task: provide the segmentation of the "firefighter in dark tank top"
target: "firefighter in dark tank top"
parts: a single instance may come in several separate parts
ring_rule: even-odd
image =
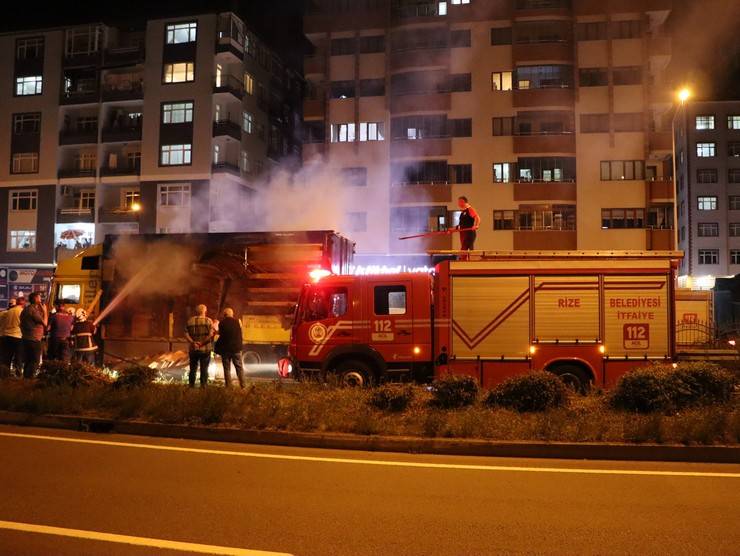
[[[457,228],[460,232],[461,250],[466,251],[473,250],[477,234],[476,231],[479,227],[480,223],[480,218],[478,214],[468,201],[467,197],[462,196],[458,198],[458,206],[461,210],[459,221]]]

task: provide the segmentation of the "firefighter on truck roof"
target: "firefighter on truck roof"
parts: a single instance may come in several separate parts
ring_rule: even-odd
[[[459,221],[457,228],[460,234],[461,251],[473,251],[477,234],[476,230],[480,227],[480,217],[468,201],[467,197],[461,195],[458,199],[458,206],[461,210]]]

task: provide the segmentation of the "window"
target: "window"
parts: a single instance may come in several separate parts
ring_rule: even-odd
[[[731,195],[728,200],[729,208],[729,210],[740,210],[740,195]]]
[[[613,115],[614,131],[617,132],[632,132],[643,131],[643,113],[616,113]]]
[[[44,53],[44,37],[31,37],[29,38],[21,38],[16,40],[16,58],[17,60],[42,58]]]
[[[64,283],[58,285],[57,290],[57,299],[64,300],[66,304],[79,304],[81,297],[81,284],[62,284]]]
[[[331,124],[330,128],[331,130],[331,142],[355,142],[355,123],[341,123],[339,124]]]
[[[169,24],[166,27],[166,40],[167,44],[178,44],[194,42],[196,41],[197,29],[197,22],[185,22],[187,23]]]
[[[459,119],[449,119],[448,124],[449,134],[453,137],[472,137],[472,118],[461,118]]]
[[[573,66],[569,65],[536,65],[532,66],[520,66],[515,70],[514,87],[521,90],[529,89],[548,88],[568,88],[573,86]]]
[[[575,157],[520,157],[517,165],[518,173],[517,181],[526,182],[575,181],[576,169]]]
[[[190,184],[160,184],[158,188],[159,190],[159,207],[186,207],[190,205],[190,199],[191,191]]]
[[[730,262],[732,265],[736,265],[740,264],[740,250],[732,249],[734,250],[730,250]]]
[[[728,145],[728,156],[733,157],[740,157],[740,142],[729,142]]]
[[[86,153],[81,153],[75,156],[75,168],[79,170],[94,171],[97,167],[97,154],[94,152],[88,152]]]
[[[579,41],[600,40],[607,40],[607,22],[603,21],[594,22],[577,23],[577,38]]]
[[[374,311],[375,315],[399,315],[406,314],[406,286],[396,285],[390,286],[376,286],[374,289]]]
[[[303,127],[304,143],[325,143],[325,123],[322,119],[321,121],[304,121]]]
[[[367,186],[367,169],[364,167],[347,167],[340,170],[342,182],[346,185],[361,187]]]
[[[516,163],[510,162],[498,162],[493,164],[493,182],[506,183],[516,180]]]
[[[739,130],[740,128],[740,115],[728,115],[727,118],[727,125],[728,129],[733,130]]]
[[[697,206],[698,210],[705,211],[717,210],[718,206],[718,196],[698,196],[697,199]]]
[[[16,96],[25,96],[42,95],[42,88],[43,80],[42,76],[38,75],[39,76],[16,77]]]
[[[695,130],[711,130],[715,129],[715,119],[714,115],[697,115],[695,118]]]
[[[451,74],[449,78],[450,80],[450,92],[467,92],[471,91],[471,76],[470,72],[465,74]]]
[[[471,36],[470,29],[466,29],[464,30],[452,30],[450,33],[450,47],[471,47]]]
[[[602,225],[602,229],[636,229],[645,227],[645,211],[641,208],[608,208],[601,211]]]
[[[246,133],[251,134],[254,132],[254,128],[255,124],[254,116],[251,112],[243,111],[243,129]]]
[[[510,210],[506,210],[504,211],[494,211],[493,216],[493,230],[514,230],[514,211]]]
[[[601,161],[601,181],[618,180],[644,180],[644,161],[638,160],[636,161]]]
[[[697,233],[698,237],[719,237],[719,223],[713,222],[702,222],[697,224]]]
[[[9,234],[8,249],[10,251],[36,251],[36,230],[10,230]]]
[[[254,93],[254,80],[253,76],[249,73],[245,72],[244,75],[244,89],[246,94],[253,95]]]
[[[729,236],[732,237],[740,237],[740,222],[731,222],[728,226]]]
[[[360,142],[373,141],[380,141],[384,140],[384,122],[360,122]]]
[[[730,168],[728,171],[728,182],[731,183],[735,184],[736,183],[740,183],[740,168]]]
[[[14,153],[12,156],[12,166],[11,173],[16,174],[20,174],[37,173],[39,169],[39,153]]]
[[[164,67],[163,77],[164,83],[173,83],[190,82],[194,81],[194,63],[190,62],[183,62],[181,63],[165,64]]]
[[[601,133],[609,131],[609,114],[581,114],[580,119],[580,129],[582,133]]]
[[[697,142],[696,147],[696,151],[697,157],[714,157],[716,153],[716,144],[713,142]]]
[[[698,260],[699,264],[706,265],[715,265],[719,264],[719,249],[698,249]]]
[[[377,79],[365,79],[361,80],[359,84],[360,96],[385,96],[385,79],[381,78]]]
[[[512,84],[513,84],[511,71],[507,71],[503,72],[493,72],[491,76],[492,91],[508,91],[512,90]]]
[[[332,56],[341,55],[351,55],[355,53],[356,42],[354,38],[336,38],[331,40],[331,45],[330,47]]]
[[[718,173],[717,169],[697,169],[697,183],[701,183],[705,184],[710,183],[717,183],[718,179]]]
[[[167,124],[187,123],[193,121],[193,102],[181,102],[177,103],[167,103],[162,105],[162,123]]]
[[[642,68],[639,66],[631,66],[629,67],[617,67],[613,68],[613,79],[614,85],[637,85],[642,83]]]
[[[355,81],[332,81],[330,89],[330,99],[342,99],[353,98],[355,95]]]
[[[122,191],[122,207],[131,210],[135,204],[140,203],[141,199],[141,195],[139,189],[127,189]]]
[[[347,224],[349,231],[354,232],[362,232],[367,231],[367,212],[347,212]]]
[[[608,68],[581,68],[579,71],[579,84],[581,87],[604,86],[608,85]]]
[[[451,0],[451,5],[459,5],[470,4],[470,0]]]
[[[491,45],[508,45],[512,44],[512,27],[503,27],[499,28],[491,28]]]
[[[329,288],[321,286],[311,289],[306,297],[303,319],[308,322],[313,321],[324,320],[328,318],[337,318],[342,316],[346,313],[348,305],[348,294],[347,289],[338,287]]]
[[[17,135],[26,134],[36,134],[40,132],[41,118],[41,113],[38,112],[34,113],[21,113],[13,115],[13,133]]]
[[[191,164],[191,156],[192,144],[180,144],[178,145],[161,145],[161,152],[160,165],[164,166],[185,165]]]
[[[452,184],[472,184],[472,164],[450,164],[448,167],[448,182]]]
[[[249,152],[242,150],[240,153],[240,167],[242,172],[246,174],[251,173],[251,162],[249,156]]]
[[[375,36],[363,36],[359,38],[359,49],[360,53],[381,53],[385,52],[385,35],[377,35]]]
[[[418,140],[439,137],[448,137],[450,132],[450,127],[445,115],[421,115],[417,116],[405,116],[392,118],[391,123],[391,135],[394,140]]]
[[[492,132],[493,136],[509,136],[513,134],[513,127],[514,117],[494,117],[492,120]]]
[[[626,39],[639,38],[641,35],[641,22],[638,20],[628,20],[624,21],[615,21],[611,22],[611,35],[613,39]]]
[[[24,190],[20,191],[10,191],[10,197],[11,201],[10,205],[13,212],[30,211],[35,211],[37,208],[37,198],[38,194],[36,190]]]

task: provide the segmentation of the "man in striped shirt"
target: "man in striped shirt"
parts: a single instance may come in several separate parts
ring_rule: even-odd
[[[208,370],[211,359],[211,353],[213,349],[213,341],[215,334],[214,322],[206,316],[207,308],[205,305],[201,304],[196,307],[196,315],[190,318],[187,322],[185,335],[190,345],[189,356],[190,363],[189,374],[189,383],[190,387],[195,387],[196,373],[200,369],[200,387],[206,387],[208,380]]]

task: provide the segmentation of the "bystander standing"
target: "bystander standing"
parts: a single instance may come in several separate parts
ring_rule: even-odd
[[[47,354],[48,358],[65,362],[69,362],[71,358],[71,346],[70,346],[74,317],[66,309],[64,302],[60,300],[56,302],[56,311],[49,318],[49,328]]]
[[[224,311],[224,318],[219,322],[218,334],[218,338],[215,344],[215,352],[221,356],[224,374],[224,378],[226,387],[230,387],[231,383],[231,366],[233,362],[238,381],[241,388],[244,388],[242,353],[243,340],[241,322],[234,317],[234,310],[227,307]]]
[[[3,340],[4,356],[4,361],[5,365],[14,370],[16,376],[20,377],[22,372],[23,360],[22,338],[20,324],[20,316],[25,305],[25,298],[21,296],[16,299],[16,304],[9,308],[5,316],[5,324]]]
[[[23,362],[23,378],[28,379],[33,378],[41,363],[42,351],[42,342],[46,329],[48,321],[47,307],[43,304],[40,292],[32,292],[29,297],[29,302],[22,311],[20,317],[20,326],[22,338]]]
[[[197,371],[200,370],[200,387],[206,387],[208,380],[208,370],[211,359],[211,353],[213,350],[213,339],[215,335],[215,330],[213,321],[206,316],[207,312],[207,307],[201,304],[196,307],[196,315],[188,319],[186,329],[186,338],[190,344],[189,355],[189,386],[194,388],[195,384]]]

